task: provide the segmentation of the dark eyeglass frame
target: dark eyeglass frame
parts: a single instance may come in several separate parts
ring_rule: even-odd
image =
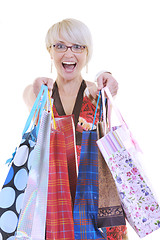
[[[72,52],[77,53],[82,53],[87,47],[85,45],[81,45],[75,44],[71,46],[68,46],[64,44],[58,43],[51,46],[55,47],[54,48],[56,52],[61,52],[59,53],[64,52],[65,52],[70,48]],[[58,46],[62,46],[65,48],[59,48],[58,50]],[[76,49],[77,48],[73,48],[76,47],[76,46],[80,47]]]

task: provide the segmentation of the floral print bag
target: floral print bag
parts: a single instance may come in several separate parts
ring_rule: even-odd
[[[105,160],[109,167],[115,181],[122,205],[127,219],[129,223],[141,238],[147,235],[160,228],[160,207],[154,195],[149,182],[145,175],[140,163],[140,149],[138,146],[137,142],[133,139],[132,135],[127,126],[115,104],[111,95],[107,87],[101,91],[105,91],[121,123],[121,126],[117,127],[112,127],[109,120],[109,125],[110,131],[102,138],[97,141],[98,146]],[[109,117],[110,115],[109,111],[108,113]]]

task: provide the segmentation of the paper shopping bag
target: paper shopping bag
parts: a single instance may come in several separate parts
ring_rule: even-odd
[[[30,114],[28,118],[22,135],[23,135],[21,142],[10,164],[10,168],[4,184],[0,193],[0,219],[1,217],[0,226],[0,235],[1,239],[6,239],[13,238],[16,232],[20,214],[22,207],[25,192],[28,180],[29,173],[31,168],[31,165],[29,160],[30,156],[34,150],[36,143],[39,125],[35,128],[31,127],[31,131],[27,132],[28,128],[34,125],[31,122],[35,114],[37,109],[42,113],[43,108],[46,100],[46,96],[47,90],[43,85]],[[42,94],[43,96],[41,100]]]
[[[35,239],[44,240],[45,238],[46,219],[47,203],[48,183],[49,161],[49,146],[50,140],[51,118],[50,113],[43,111],[42,118],[40,126],[36,145],[29,158],[30,165],[30,169],[29,174],[27,185],[24,195],[23,199],[23,203],[19,219],[16,235],[17,239],[25,239],[23,238],[31,239]]]
[[[93,130],[94,131],[83,131],[82,135],[82,139],[80,159],[79,170],[77,184],[76,195],[74,207],[74,214],[73,212],[74,219],[74,223],[75,239],[97,239],[95,240],[105,239],[102,233],[98,228],[97,224],[98,206],[98,149],[96,144],[97,138],[97,132]]]
[[[160,227],[160,207],[154,195],[150,185],[147,178],[144,173],[139,160],[139,150],[138,145],[132,135],[122,117],[113,100],[108,88],[105,88],[108,97],[112,104],[113,108],[116,112],[119,119],[121,123],[121,126],[115,127],[107,134],[102,138],[97,141],[98,146],[103,156],[109,167],[115,181],[126,217],[128,221],[133,228],[140,237],[144,237],[149,234],[156,230]]]
[[[65,138],[65,134],[61,131],[56,129],[52,129],[50,137],[50,145],[49,168],[48,191],[47,209],[46,224],[46,240],[56,240],[67,239],[74,240],[74,230],[72,210],[72,204],[70,190],[68,173],[67,158]]]
[[[109,168],[100,151],[99,149],[98,154],[98,166],[99,186],[99,191],[98,212],[98,227],[109,227],[126,225],[125,218],[123,210],[115,182]],[[98,122],[97,128],[98,134],[98,139],[101,139],[104,135],[104,131],[103,122]]]
[[[55,118],[57,130],[58,130],[64,133],[66,150],[67,160],[68,172],[70,189],[72,201],[72,205],[74,205],[75,196],[77,180],[77,172],[78,172],[77,168],[78,168],[76,155],[76,149],[75,144],[76,146],[75,139],[75,131],[74,120],[72,115],[65,115],[67,116],[63,116],[57,117]]]

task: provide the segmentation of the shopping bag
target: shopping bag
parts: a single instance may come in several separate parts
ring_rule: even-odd
[[[75,198],[74,211],[73,213],[74,223],[75,239],[105,239],[102,233],[98,228],[97,224],[98,206],[98,148],[96,144],[97,138],[97,133],[95,129],[90,131],[83,131],[82,135],[82,139],[80,159],[79,170],[77,182],[76,196]]]
[[[41,90],[35,102],[31,112],[27,120],[22,136],[23,136],[20,144],[10,164],[10,168],[3,186],[0,192],[0,238],[3,239],[8,239],[14,236],[17,229],[17,225],[18,223],[24,197],[24,193],[27,185],[29,172],[30,172],[31,164],[29,160],[30,156],[34,150],[39,129],[39,124],[35,127],[31,127],[31,129],[28,133],[29,126],[35,126],[31,124],[31,120],[33,119],[34,115],[37,115],[36,111],[40,112],[40,116],[45,103],[47,90],[43,85]],[[41,100],[42,94],[43,96]]]
[[[72,201],[72,207],[74,204],[75,196],[77,180],[78,168],[77,160],[76,155],[77,157],[76,148],[75,131],[74,120],[73,115],[68,115],[64,116],[56,117],[55,119],[57,130],[58,130],[64,133],[66,150],[67,159],[68,173],[69,179],[69,183]]]
[[[47,203],[48,183],[49,161],[49,146],[50,140],[51,118],[50,113],[44,111],[43,113],[38,135],[37,142],[34,149],[30,155],[29,160],[31,164],[31,168],[29,174],[27,185],[24,195],[23,203],[21,213],[19,219],[16,235],[17,239],[22,239],[26,238],[43,240],[45,239],[46,217]]]
[[[70,190],[68,172],[67,159],[66,144],[65,137],[65,133],[60,130],[55,129],[51,129],[50,142],[49,168],[48,189],[47,209],[46,224],[46,239],[51,240],[55,239],[56,240],[67,239],[74,240],[74,228],[72,210],[72,203]]]
[[[115,182],[109,168],[100,151],[99,149],[98,151],[98,162],[99,190],[98,212],[98,219],[97,224],[99,228],[105,227],[109,227],[126,225],[125,218],[123,210]],[[97,124],[98,139],[101,139],[104,135],[104,130],[103,123],[102,121]]]
[[[152,189],[146,176],[141,166],[139,158],[140,149],[137,142],[135,140],[117,107],[107,87],[103,90],[105,90],[109,99],[110,100],[119,120],[121,121],[121,125],[117,127],[110,128],[110,132],[102,138],[97,141],[98,146],[103,156],[109,167],[115,181],[117,188],[126,217],[128,221],[133,228],[140,237],[144,237],[149,234],[156,230],[160,227],[160,208],[154,195]]]

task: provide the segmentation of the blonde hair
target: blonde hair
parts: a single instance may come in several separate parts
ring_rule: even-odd
[[[52,26],[50,28],[47,33],[45,41],[46,43],[46,47],[49,52],[52,45],[56,43],[60,38],[64,38],[67,42],[72,42],[70,43],[84,45],[87,47],[87,62],[85,63],[88,63],[91,58],[93,49],[92,38],[90,31],[86,25],[80,21],[75,19],[69,18],[56,23]]]

